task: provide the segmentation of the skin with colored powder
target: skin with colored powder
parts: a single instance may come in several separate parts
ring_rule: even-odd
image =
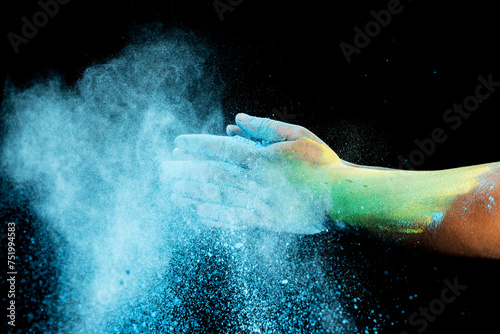
[[[348,165],[337,159],[327,163],[318,165],[309,165],[303,162],[297,162],[297,169],[308,170],[307,176],[295,182],[302,182],[310,187],[329,194],[331,201],[331,205],[328,209],[329,216],[334,220],[361,227],[376,230],[398,231],[408,233],[421,233],[426,227],[435,226],[441,222],[456,196],[465,194],[477,188],[482,177],[488,170],[495,168],[495,164],[489,164],[438,171],[423,171],[419,172]],[[388,184],[393,189],[400,191],[389,191]],[[298,179],[291,174],[290,179]],[[330,160],[326,157],[324,161]]]
[[[452,254],[500,258],[500,218],[495,200],[499,195],[500,162],[436,171],[409,171],[357,165],[341,160],[333,150],[309,130],[299,126],[238,113],[235,124],[227,127],[228,136],[194,135],[181,135],[176,140],[176,148],[173,153],[178,160],[175,164],[183,164],[184,175],[178,176],[172,199],[180,206],[192,206],[202,221],[211,226],[238,228],[256,226],[278,231],[297,233],[317,233],[326,229],[320,223],[321,218],[329,217],[340,225],[344,224],[380,234],[401,237],[410,243],[418,243],[440,251]]]

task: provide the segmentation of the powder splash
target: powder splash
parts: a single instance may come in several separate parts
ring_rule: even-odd
[[[190,212],[180,210],[169,201],[169,191],[159,180],[159,168],[162,162],[171,160],[174,138],[182,133],[214,133],[225,127],[220,101],[221,81],[213,62],[215,54],[204,42],[191,33],[172,32],[161,37],[146,37],[143,42],[131,45],[109,62],[89,67],[74,86],[68,88],[60,78],[50,78],[23,90],[8,86],[3,105],[5,135],[3,139],[1,168],[3,176],[27,193],[39,221],[32,222],[42,230],[50,231],[40,243],[59,245],[59,252],[50,255],[58,272],[55,292],[39,302],[53,305],[47,312],[50,320],[39,328],[42,332],[77,333],[187,333],[212,331],[238,333],[357,332],[356,326],[339,301],[340,289],[328,284],[321,267],[298,258],[300,236],[257,230],[234,231],[207,228],[199,224]]]

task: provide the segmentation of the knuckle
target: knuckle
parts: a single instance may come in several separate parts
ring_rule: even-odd
[[[262,118],[258,127],[260,131],[267,129],[274,121],[268,118]]]
[[[307,137],[309,134],[309,130],[308,130],[302,126],[298,126],[297,131],[297,135],[302,138],[305,137]]]

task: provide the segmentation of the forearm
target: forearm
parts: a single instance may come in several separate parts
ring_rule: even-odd
[[[332,219],[342,221],[350,225],[402,236],[409,241],[422,242],[435,249],[450,253],[460,254],[464,253],[481,256],[500,257],[500,224],[498,210],[495,198],[499,198],[499,186],[500,164],[496,163],[438,171],[407,171],[356,166],[346,164],[332,167],[328,182],[331,188],[331,205],[328,210]]]
[[[422,244],[432,249],[451,254],[492,258],[500,259],[500,214],[498,206],[498,201],[500,197],[500,177],[499,164],[497,164],[484,174],[477,187],[470,192],[456,197],[450,206],[442,222],[436,228],[417,235],[406,236],[406,239],[410,242]]]

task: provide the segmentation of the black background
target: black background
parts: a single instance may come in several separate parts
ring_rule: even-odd
[[[2,16],[2,85],[7,77],[15,84],[21,86],[53,72],[61,73],[69,84],[74,83],[88,65],[106,61],[127,45],[135,28],[151,22],[195,31],[209,41],[218,52],[221,71],[227,81],[223,103],[228,122],[240,111],[276,119],[275,108],[282,113],[284,107],[295,117],[291,122],[306,126],[327,142],[344,159],[357,163],[398,168],[400,156],[408,157],[416,147],[414,140],[429,138],[433,128],[443,128],[449,137],[416,169],[440,169],[496,161],[500,160],[498,153],[497,121],[500,103],[498,92],[491,95],[457,130],[453,130],[442,119],[444,111],[473,93],[480,75],[487,77],[491,72],[495,81],[500,81],[498,35],[500,31],[495,3],[485,1],[463,2],[402,1],[403,10],[357,55],[348,64],[338,45],[343,41],[353,45],[354,26],[362,27],[373,19],[369,11],[386,9],[388,1],[321,2],[244,0],[231,11],[226,11],[222,22],[211,1],[126,1],[106,2],[74,0],[60,7],[58,12],[16,55],[6,36],[10,32],[20,34],[23,15],[29,18],[40,9],[36,1],[22,1],[0,5]],[[426,329],[424,333],[494,332],[500,295],[498,261],[452,257],[406,248],[360,236],[347,235],[341,239],[346,257],[351,257],[371,291],[392,318],[382,328],[383,334],[407,330],[413,334],[417,328],[404,323],[410,314],[439,296],[445,279],[457,277],[459,282],[468,286],[467,290]],[[1,211],[3,221],[19,217],[26,222],[29,217],[29,208],[18,203]],[[49,293],[50,285],[36,275],[36,266],[25,264],[32,280],[40,280],[37,293]],[[2,201],[7,204],[9,185],[2,180]],[[305,238],[312,243],[328,245],[327,237]],[[17,313],[30,327],[37,320],[24,317],[22,308]],[[356,312],[362,324],[365,320],[362,308]],[[27,301],[25,309],[38,306]],[[34,233],[26,223],[27,235]],[[33,264],[44,261],[34,256]],[[408,299],[415,293],[419,298]]]

